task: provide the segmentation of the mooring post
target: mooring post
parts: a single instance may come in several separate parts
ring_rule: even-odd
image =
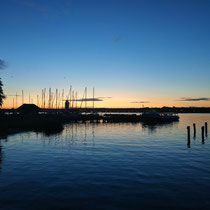
[[[208,125],[206,121],[205,123],[205,134],[207,137],[208,133]]]
[[[202,143],[204,144],[205,137],[204,136],[204,128],[205,130],[204,126],[201,127],[202,139]]]
[[[196,125],[197,124],[193,123],[194,133],[194,139],[196,136]]]
[[[190,146],[190,126],[187,126],[187,132],[188,144],[187,142],[189,148]]]

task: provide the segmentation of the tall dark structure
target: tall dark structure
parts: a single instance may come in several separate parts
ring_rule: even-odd
[[[65,110],[68,111],[69,109],[69,101],[67,99],[65,102]]]
[[[1,107],[3,103],[3,99],[5,99],[6,98],[3,92],[3,87],[2,89],[3,86],[3,84],[0,77],[0,107]]]

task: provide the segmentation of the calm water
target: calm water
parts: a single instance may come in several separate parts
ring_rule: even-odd
[[[127,123],[103,124],[68,124],[62,133],[50,136],[46,136],[40,133],[31,132],[18,134],[11,136],[6,140],[0,140],[0,209],[7,209],[130,209],[210,209],[210,137],[205,139],[205,144],[201,143],[200,127],[206,122],[210,123],[210,115],[193,114],[182,114],[179,123],[155,126],[145,126],[140,123],[135,124]],[[197,139],[191,139],[191,147],[187,148],[186,125],[192,125],[194,121],[197,125]]]

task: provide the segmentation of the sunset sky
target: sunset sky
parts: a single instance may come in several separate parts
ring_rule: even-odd
[[[3,107],[13,107],[14,94],[22,95],[20,91],[24,90],[24,102],[28,104],[30,95],[31,102],[36,103],[38,94],[40,100],[43,87],[48,92],[50,87],[54,93],[57,88],[60,93],[65,89],[65,97],[68,93],[71,84],[74,91],[78,93],[78,98],[82,97],[85,87],[88,89],[88,97],[92,98],[92,88],[95,87],[95,97],[104,97],[102,101],[95,103],[97,107],[138,107],[147,106],[151,107],[172,106],[210,106],[210,0],[47,0],[0,0],[0,60],[6,63],[6,68],[0,69],[0,76],[4,85],[4,92],[8,96]],[[21,105],[21,96],[18,96],[18,105]],[[90,107],[93,103],[88,103]]]

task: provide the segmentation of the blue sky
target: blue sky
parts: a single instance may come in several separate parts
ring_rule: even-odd
[[[94,86],[96,90],[97,96],[109,96],[113,97],[97,104],[99,106],[137,107],[142,105],[130,103],[134,101],[149,101],[149,106],[177,105],[190,106],[210,106],[209,101],[179,101],[180,97],[193,98],[209,98],[210,81],[210,1],[206,0],[157,0],[58,0],[54,1],[40,0],[0,0],[0,23],[1,27],[0,40],[0,59],[7,61],[8,67],[0,72],[4,85],[5,94],[21,93],[22,88],[26,94],[36,95],[41,93],[42,88],[49,88],[68,89],[70,85],[82,95],[84,89],[87,85],[89,91]],[[8,98],[4,105],[11,103],[11,98]]]

